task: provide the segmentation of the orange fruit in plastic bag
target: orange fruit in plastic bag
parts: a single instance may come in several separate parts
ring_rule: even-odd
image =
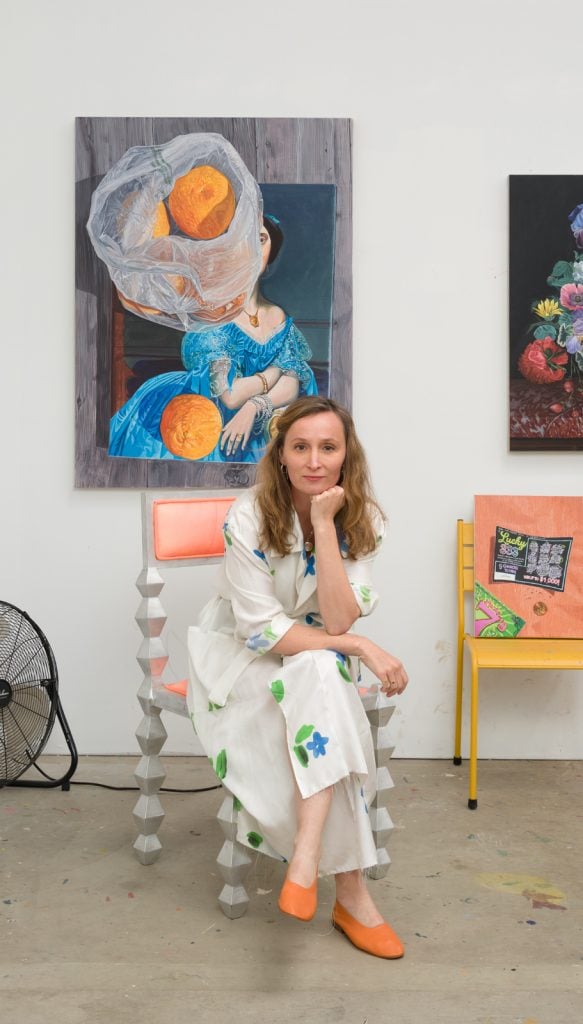
[[[202,304],[197,313],[197,317],[201,320],[209,322],[215,322],[223,318],[227,313],[231,313],[234,318],[238,310],[244,306],[246,297],[246,293],[241,293],[227,303],[217,307],[213,307]]]
[[[205,164],[194,168],[177,180],[168,198],[168,202],[171,214],[179,228],[186,234],[197,239],[211,239],[219,236],[226,231],[233,217],[235,209],[235,196],[229,179],[214,167]]]
[[[211,453],[218,442],[222,428],[222,420],[218,409],[210,399],[196,394],[184,394],[174,397],[166,406],[161,416],[160,431],[164,443],[172,454],[188,459],[197,460]]]
[[[162,236],[169,235],[170,231],[170,224],[167,212],[163,202],[158,202],[156,209],[156,217],[152,233],[152,237],[156,238]]]
[[[117,290],[119,298],[122,304],[128,311],[133,312],[142,313],[146,315],[160,315],[162,311],[156,308],[143,305],[128,298],[118,289]]]

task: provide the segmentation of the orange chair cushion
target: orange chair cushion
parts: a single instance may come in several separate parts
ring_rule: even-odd
[[[185,697],[187,696],[188,681],[186,678],[175,683],[170,683],[164,684],[164,688],[170,691],[178,694]]]
[[[161,500],[153,502],[153,529],[155,558],[161,561],[213,557],[221,557],[224,551],[223,525],[229,508],[234,501],[233,497]]]

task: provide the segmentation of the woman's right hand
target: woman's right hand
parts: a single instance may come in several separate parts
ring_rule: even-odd
[[[381,690],[390,696],[401,694],[406,687],[409,680],[405,669],[401,661],[367,638],[361,638],[361,648],[359,656],[364,665],[376,676],[381,685]]]

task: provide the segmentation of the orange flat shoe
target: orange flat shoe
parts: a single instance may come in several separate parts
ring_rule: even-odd
[[[278,901],[279,909],[284,913],[304,921],[309,921],[314,917],[317,907],[317,876],[313,883],[310,887],[305,887],[286,879],[281,890]]]
[[[353,945],[367,953],[379,957],[389,959],[398,959],[404,955],[404,947],[396,934],[387,923],[371,927],[367,927],[355,919],[337,900],[332,911],[332,922],[334,927],[345,935]]]

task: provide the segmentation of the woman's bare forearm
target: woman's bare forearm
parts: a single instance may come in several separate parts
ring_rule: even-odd
[[[279,654],[283,656],[291,656],[309,650],[334,650],[344,654],[358,657],[362,655],[366,639],[353,633],[346,633],[338,635],[329,634],[325,629],[295,623],[271,649],[271,653]]]
[[[360,616],[360,610],[351,587],[347,578],[339,548],[335,524],[332,521],[316,525],[314,533],[317,581],[318,609],[326,631],[333,635],[346,633]]]

